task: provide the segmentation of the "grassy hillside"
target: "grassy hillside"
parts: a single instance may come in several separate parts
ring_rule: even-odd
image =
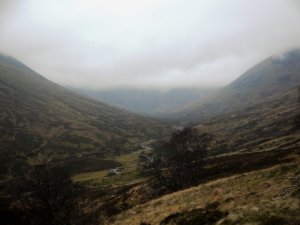
[[[170,194],[143,204],[137,205],[130,209],[121,213],[114,217],[107,220],[105,224],[119,225],[124,224],[139,225],[143,224],[156,225],[170,224],[174,225],[189,224],[194,225],[198,224],[221,225],[251,225],[298,224],[300,220],[300,202],[299,193],[300,189],[299,182],[300,169],[299,164],[299,153],[286,156],[290,162],[274,166],[270,168],[247,173],[240,174],[216,180],[185,190]]]
[[[130,154],[119,157],[117,160],[123,164],[124,175],[109,177],[105,171],[82,173],[73,177],[73,180],[88,188],[88,193],[95,193],[85,199],[85,208],[101,221],[104,217],[109,223],[113,220],[113,224],[139,224],[142,222],[153,224],[157,224],[174,213],[180,213],[204,206],[214,201],[202,203],[197,206],[190,205],[191,198],[193,198],[193,191],[188,198],[179,197],[174,208],[171,199],[175,196],[179,196],[181,192],[174,193],[168,197],[162,197],[157,200],[153,200],[169,192],[157,187],[153,188],[144,178],[137,174],[136,167],[137,154]],[[251,181],[254,183],[256,178],[261,183],[268,182],[269,176],[273,179],[281,179],[287,168],[289,172],[286,176],[293,177],[290,174],[299,170],[299,148],[295,148],[285,149],[283,148],[278,150],[233,154],[228,154],[224,156],[210,157],[205,160],[206,164],[203,170],[200,172],[203,178],[201,188],[195,195],[196,198],[200,198],[201,195],[205,196],[210,195],[213,189],[209,185],[221,179],[226,180],[232,177],[242,177],[246,174],[260,174],[268,168],[283,168],[283,174],[279,173],[271,174],[266,177],[253,177]],[[224,182],[219,185],[220,189],[224,184],[227,189],[228,195],[232,195],[229,185]],[[241,190],[244,196],[250,195],[252,186],[245,190]],[[243,180],[239,178],[235,184],[237,189]],[[152,206],[152,202],[160,202],[156,210],[156,203]],[[201,201],[204,199],[195,199],[192,201]],[[192,217],[188,213],[187,218]],[[242,184],[248,185],[246,182]],[[175,211],[179,208],[181,210]]]
[[[300,84],[300,49],[291,51],[280,57],[270,57],[250,69],[230,84],[212,96],[179,110],[173,114],[169,115],[169,117],[175,120],[179,120],[185,123],[194,122],[242,109],[258,101],[294,87]]]
[[[218,154],[232,152],[247,152],[264,151],[282,149],[300,148],[300,131],[298,122],[298,118],[300,114],[299,89],[297,88],[292,88],[291,90],[285,91],[262,100],[256,103],[237,111],[212,118],[204,121],[196,126],[200,131],[210,133],[214,135],[214,140],[212,143],[212,154]]]
[[[300,136],[299,117],[300,113],[299,100],[299,88],[292,88],[273,95],[232,113],[228,113],[205,120],[201,124],[197,124],[196,128],[202,131],[211,133],[214,137],[210,150],[211,155],[206,161],[206,166],[202,172],[203,178],[203,184],[193,188],[178,192],[153,200],[154,190],[149,192],[143,184],[136,186],[121,196],[115,204],[118,214],[106,220],[106,224],[126,224],[139,225],[143,224],[158,225],[208,224],[215,225],[244,225],[297,224],[300,220],[299,177],[300,173],[299,162]]]
[[[105,155],[132,151],[136,149],[138,144],[148,139],[167,135],[171,129],[157,121],[145,118],[140,116],[76,94],[48,80],[14,59],[0,55],[0,127],[1,131],[0,140],[0,156],[1,174],[17,174],[30,163],[50,161],[71,160],[92,155],[100,159]]]

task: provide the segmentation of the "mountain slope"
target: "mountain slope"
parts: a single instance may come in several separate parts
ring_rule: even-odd
[[[300,85],[299,88],[292,88],[288,91],[284,91],[261,100],[249,106],[234,112],[228,113],[205,120],[195,126],[201,131],[211,133],[214,137],[211,152],[213,154],[218,154],[232,152],[251,152],[290,149],[300,149],[300,131],[298,123],[300,112],[300,101],[299,103],[300,91]]]
[[[37,161],[54,161],[79,157],[83,154],[94,154],[102,156],[106,154],[112,154],[118,152],[126,152],[134,149],[138,143],[146,139],[165,136],[171,129],[157,121],[151,120],[126,111],[115,108],[103,103],[76,94],[46,79],[21,63],[9,57],[0,55],[0,127],[1,131],[0,142],[0,162],[2,175],[9,172],[14,173],[20,172],[22,167],[30,163]]]
[[[300,84],[300,49],[289,52],[280,57],[270,57],[260,63],[249,70],[233,82],[218,92],[216,94],[194,104],[179,110],[172,115],[168,117],[175,120],[180,120],[185,123],[188,122],[195,122],[237,110],[248,106],[260,100],[289,89]]]

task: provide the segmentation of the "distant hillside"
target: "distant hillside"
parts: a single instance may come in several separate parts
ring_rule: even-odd
[[[2,175],[8,173],[18,173],[29,163],[35,163],[43,161],[51,161],[70,160],[75,159],[84,155],[98,155],[100,158],[107,154],[112,154],[134,150],[139,143],[147,139],[165,136],[169,133],[170,128],[157,121],[145,118],[140,116],[76,94],[46,79],[21,63],[9,57],[0,55],[0,128],[1,132],[0,139],[0,170]]]
[[[126,89],[97,90],[75,89],[75,91],[79,92],[115,106],[120,107],[133,112],[148,115],[154,116],[158,116],[158,117],[162,114],[171,113],[177,109],[203,99],[216,91],[216,88],[180,88],[172,89],[167,91],[159,90],[146,90],[131,88]]]
[[[203,100],[198,101],[198,102],[185,107],[172,114],[168,115],[166,118],[175,120],[179,120],[184,123],[195,122],[238,110],[248,106],[258,101],[296,86],[300,84],[300,50],[293,50],[279,57],[270,57],[250,69],[237,79],[230,84],[213,95]]]

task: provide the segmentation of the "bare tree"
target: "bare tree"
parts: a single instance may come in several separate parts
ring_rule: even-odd
[[[148,162],[145,167],[146,173],[157,183],[174,191],[198,184],[201,182],[204,163],[204,159],[207,155],[207,147],[210,141],[211,135],[199,133],[196,129],[186,128],[184,130],[173,133],[169,141],[161,144],[155,148],[152,156],[152,160]]]

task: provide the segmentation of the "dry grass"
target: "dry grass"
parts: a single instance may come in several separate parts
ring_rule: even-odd
[[[168,195],[141,205],[138,205],[108,220],[105,224],[116,225],[126,224],[135,225],[140,225],[141,221],[154,225],[159,224],[164,218],[173,213],[205,207],[206,204],[213,202],[219,202],[221,210],[230,212],[226,219],[231,225],[237,221],[241,221],[236,224],[255,224],[254,219],[251,223],[251,218],[256,218],[258,214],[264,212],[266,213],[289,209],[297,209],[299,206],[299,199],[291,196],[292,189],[283,192],[282,188],[286,187],[291,185],[290,179],[285,179],[294,176],[296,172],[300,173],[300,161],[299,156],[295,155],[295,159],[293,163],[279,165],[268,169],[243,174],[221,179],[204,184],[185,190]],[[263,194],[256,194],[261,192],[266,192]]]

